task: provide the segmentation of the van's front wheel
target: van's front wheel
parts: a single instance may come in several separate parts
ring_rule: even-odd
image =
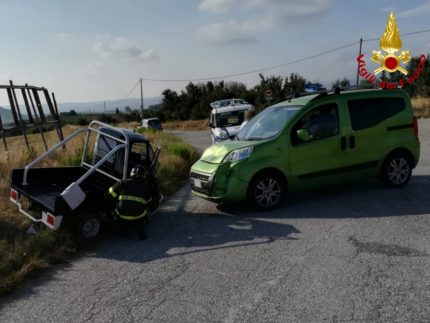
[[[406,155],[398,153],[400,154],[394,154],[388,157],[382,166],[381,175],[382,182],[388,186],[396,188],[405,186],[409,181],[411,177],[412,173],[412,163],[410,159]]]
[[[262,210],[267,210],[272,209],[278,206],[285,192],[285,186],[282,180],[276,174],[268,172],[269,173],[265,173],[259,174],[251,181],[248,191],[248,199],[258,208]]]

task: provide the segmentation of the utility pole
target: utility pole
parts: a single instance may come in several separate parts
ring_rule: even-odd
[[[356,85],[358,88],[359,82],[359,63],[356,64],[358,64],[357,69]],[[359,53],[359,57],[362,53],[362,47],[363,39],[361,38],[360,37]]]
[[[106,116],[106,102],[102,103],[104,104],[104,113]]]
[[[141,98],[141,116],[143,119],[144,115],[144,109],[143,94],[143,80],[144,79],[140,78],[140,82]]]

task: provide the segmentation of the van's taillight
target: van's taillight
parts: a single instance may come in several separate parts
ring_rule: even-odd
[[[16,191],[17,190],[11,189],[10,194],[10,200],[13,202],[17,202],[18,198],[18,192]]]
[[[413,119],[413,128],[415,137],[418,138],[419,131],[418,124],[418,120],[416,116],[414,116]]]
[[[54,226],[55,220],[55,216],[49,213],[47,213],[47,223],[52,226]]]

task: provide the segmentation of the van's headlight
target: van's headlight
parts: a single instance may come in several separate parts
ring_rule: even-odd
[[[251,147],[242,148],[242,149],[235,150],[229,153],[224,160],[224,161],[228,161],[235,162],[243,160],[250,157],[251,154],[253,150],[253,149],[252,145]]]
[[[221,140],[225,140],[229,138],[228,133],[224,130],[220,130],[219,134],[216,137],[216,139]]]

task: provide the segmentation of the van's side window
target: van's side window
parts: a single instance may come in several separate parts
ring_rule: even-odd
[[[360,130],[372,127],[397,114],[405,109],[405,101],[401,98],[372,98],[370,99],[361,99],[348,101],[348,108],[350,116],[352,128],[354,130]]]
[[[322,105],[312,110],[299,120],[293,128],[291,136],[293,145],[298,144],[309,141],[313,141],[330,137],[336,135],[339,131],[339,127],[338,108],[337,104],[333,103]],[[309,136],[308,140],[303,140],[303,138],[299,138],[297,133],[299,130],[304,130]]]

